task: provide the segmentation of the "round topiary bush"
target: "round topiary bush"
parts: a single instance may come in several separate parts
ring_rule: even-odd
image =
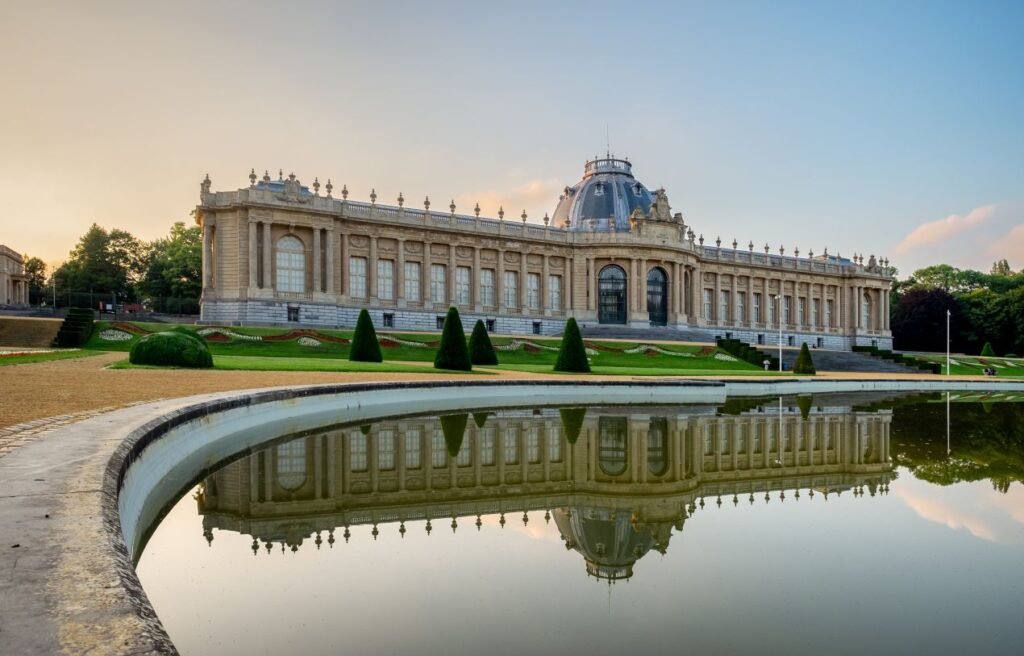
[[[182,332],[166,331],[145,335],[131,348],[129,360],[133,364],[164,366],[173,366],[189,368],[208,368],[213,366],[212,357],[205,343]]]
[[[201,335],[200,335],[196,329],[183,325],[177,325],[170,329],[171,331],[186,335],[195,339],[205,344],[205,338]]]
[[[582,338],[578,325],[574,317],[570,317],[566,324],[556,362],[554,370],[561,372],[590,373],[590,368]]]
[[[474,365],[498,365],[498,359],[483,321],[478,319],[475,325],[469,341],[469,348],[471,363]]]
[[[349,356],[349,361],[374,362],[379,363],[383,361],[381,349],[371,317],[366,309],[362,309],[358,317],[350,349]]]
[[[448,311],[443,325],[440,343],[434,362],[434,368],[460,371],[471,371],[472,365],[460,316],[457,309],[453,305]]]

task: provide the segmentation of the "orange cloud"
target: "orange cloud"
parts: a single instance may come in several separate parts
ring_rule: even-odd
[[[476,203],[480,204],[482,216],[497,217],[498,210],[503,207],[505,211],[505,220],[520,221],[521,212],[525,209],[531,223],[540,223],[545,212],[552,213],[565,186],[559,179],[535,179],[509,190],[488,190],[463,194],[455,198],[459,213],[469,214]]]
[[[1009,259],[1012,265],[1019,265],[1024,259],[1024,224],[1019,224],[1011,229],[1008,233],[990,245],[988,251],[989,255],[999,259]]]
[[[896,254],[903,254],[914,249],[946,240],[959,234],[987,220],[994,213],[995,205],[985,205],[973,209],[964,216],[952,214],[942,219],[922,224],[909,233],[897,246],[895,250]]]

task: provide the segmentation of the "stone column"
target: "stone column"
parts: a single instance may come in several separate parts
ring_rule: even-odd
[[[573,301],[574,297],[573,288],[573,284],[574,278],[573,273],[574,261],[568,257],[562,257],[564,276],[562,283],[562,306],[555,309],[563,312],[563,316],[570,314],[573,307]]]
[[[480,247],[474,245],[473,250],[473,260],[470,280],[471,302],[475,312],[482,312],[479,290],[479,283],[481,274],[480,257]]]
[[[496,249],[495,291],[495,307],[498,314],[504,314],[506,310],[504,303],[504,255],[505,251],[502,249]]]
[[[202,257],[203,279],[203,289],[211,289],[213,285],[213,270],[212,272],[213,260],[212,242],[213,240],[213,226],[204,221],[203,228],[203,245]]]
[[[270,221],[263,221],[263,258],[262,289],[273,289],[272,262],[272,255],[273,251],[272,244],[272,229]]]
[[[711,315],[711,322],[715,324],[720,324],[725,318],[720,316],[721,310],[721,274],[716,272],[714,275],[714,296],[712,300]]]
[[[249,232],[248,249],[249,289],[255,289],[258,284],[258,267],[257,252],[258,248],[257,239],[257,227],[255,219],[250,219],[248,223]]]
[[[312,262],[313,276],[313,292],[318,293],[322,291],[322,272],[321,249],[321,230],[318,226],[313,228]]]
[[[734,271],[731,276],[731,287],[729,311],[730,317],[735,327],[739,327],[739,319],[737,314],[738,302],[738,285],[737,276],[734,269]]]
[[[449,243],[449,264],[446,279],[447,295],[448,305],[456,305],[456,278],[457,262],[456,245],[453,243]]]
[[[587,278],[586,282],[588,290],[587,301],[587,308],[590,312],[596,310],[597,304],[597,273],[594,258],[586,258]]]
[[[637,282],[639,287],[638,294],[638,299],[639,311],[645,314],[649,312],[647,300],[647,274],[649,265],[647,259],[639,259],[639,265],[640,269]]]
[[[396,248],[397,248],[394,278],[395,290],[395,299],[397,307],[405,307],[406,303],[404,279],[405,255],[405,239],[397,239]]]
[[[342,296],[347,298],[350,292],[348,261],[349,250],[347,233],[342,233],[340,241],[340,258],[339,265],[341,276],[341,284],[340,289]]]
[[[326,243],[326,258],[325,263],[326,279],[325,290],[327,294],[335,294],[335,289],[334,282],[335,278],[334,269],[335,256],[334,237],[334,228],[333,225],[325,231]]]
[[[367,266],[368,298],[371,304],[377,303],[378,292],[377,285],[377,237],[372,235],[369,238],[369,252]]]
[[[518,290],[519,312],[525,315],[531,313],[527,306],[528,261],[527,252],[525,249],[520,252],[520,270]]]
[[[431,257],[432,242],[424,240],[423,247],[423,260],[421,265],[420,278],[420,289],[422,302],[425,309],[432,309],[432,300],[430,295]]]
[[[550,316],[551,310],[556,309],[551,307],[549,283],[550,270],[549,265],[549,258],[547,254],[542,254],[542,268],[540,290],[540,310],[546,316]]]

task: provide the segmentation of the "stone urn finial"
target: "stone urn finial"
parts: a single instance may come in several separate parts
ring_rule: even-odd
[[[255,169],[253,167],[249,175],[250,184],[250,188],[255,187],[257,176],[255,173]]]
[[[477,218],[479,218],[481,210],[478,201],[475,205],[474,209],[474,213]]]
[[[330,178],[329,178],[325,186],[325,189],[327,198],[332,198],[333,185]]]
[[[543,218],[543,222],[545,226],[549,226],[550,220],[548,213],[546,212]]]
[[[521,217],[523,223],[525,224],[527,221],[527,214],[525,210],[525,208],[522,212]]]
[[[375,188],[372,188],[371,191],[370,196],[371,204],[375,204],[376,203],[377,195],[375,191]]]
[[[450,212],[453,217],[455,215],[456,205],[454,199],[452,199],[449,206]]]
[[[499,209],[498,214],[499,220],[503,221],[505,213],[503,209],[503,206],[500,206]]]
[[[429,212],[430,205],[430,201],[429,196],[426,196],[424,202],[425,211]]]
[[[347,185],[343,184],[342,193],[341,191],[343,200],[347,200],[348,194]]]
[[[315,195],[319,197],[320,182],[319,184],[318,177],[315,177],[312,186],[314,190]]]
[[[401,191],[397,198],[398,206],[401,207],[399,208],[404,207],[404,202],[405,200],[403,195]]]

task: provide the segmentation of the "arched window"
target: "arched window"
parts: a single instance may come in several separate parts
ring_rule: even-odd
[[[286,235],[277,242],[276,265],[276,290],[283,292],[292,292],[301,293],[305,292],[305,250],[302,241],[292,235]]]
[[[667,275],[661,267],[654,267],[647,274],[647,301],[650,323],[654,326],[663,326],[667,324],[668,312],[668,282]]]
[[[610,476],[617,476],[625,473],[628,463],[628,419],[624,417],[599,417],[598,463],[602,472]]]
[[[626,305],[626,273],[622,268],[616,265],[609,265],[600,270],[598,277],[598,305],[599,323],[612,323],[623,324],[627,322]]]
[[[305,437],[277,446],[276,451],[276,478],[279,485],[288,491],[295,491],[302,487],[306,480],[306,450]]]

